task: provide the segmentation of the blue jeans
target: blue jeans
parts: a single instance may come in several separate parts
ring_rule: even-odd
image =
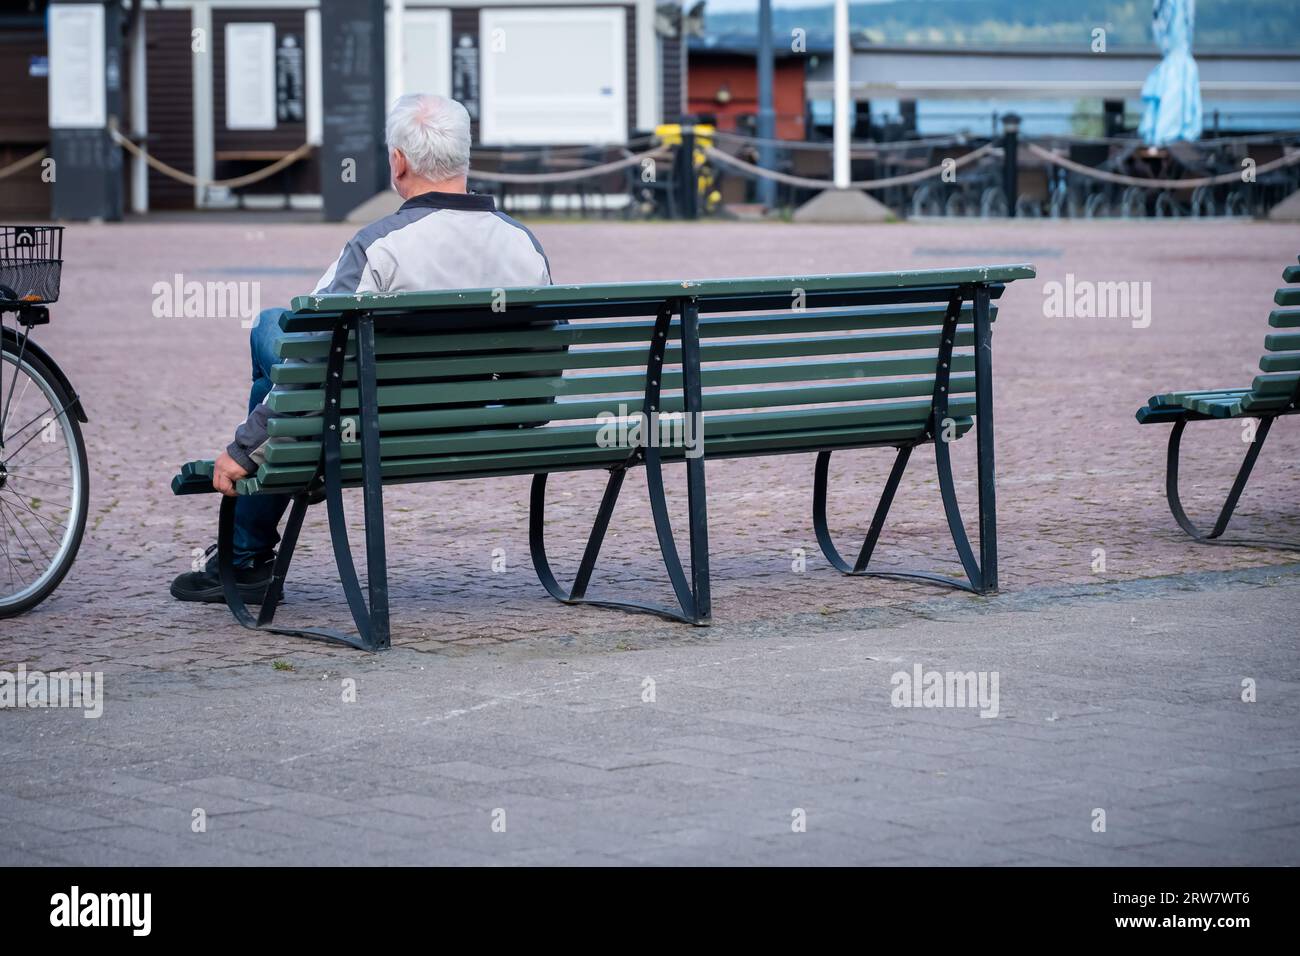
[[[259,494],[237,498],[234,537],[235,564],[245,566],[268,559],[272,556],[280,539],[278,525],[291,501],[291,496]],[[287,309],[273,308],[261,312],[250,333],[252,377],[248,408],[250,412],[264,401],[272,386],[270,375],[271,367],[279,361],[274,352],[274,346],[280,335],[279,318]]]

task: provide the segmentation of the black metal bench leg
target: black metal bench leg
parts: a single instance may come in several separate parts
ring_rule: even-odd
[[[929,572],[904,570],[870,570],[869,564],[911,453],[913,445],[900,447],[857,560],[850,566],[835,546],[829,530],[826,509],[828,493],[828,470],[832,451],[819,452],[816,464],[813,503],[814,530],[821,550],[833,567],[846,575],[916,580],[979,593],[980,571],[964,528],[956,499],[946,443],[941,440],[935,442],[941,494],[949,527],[959,559],[967,576],[967,581]]]
[[[305,496],[295,496],[273,567],[272,576],[260,611],[256,618],[249,610],[238,589],[234,559],[234,530],[238,499],[233,496],[223,496],[220,505],[218,529],[218,570],[226,603],[235,619],[245,628],[258,629],[273,620],[276,606],[283,592],[283,584],[294,550],[306,507]]]
[[[813,509],[815,533],[824,555],[836,569],[845,574],[918,580],[983,594],[996,589],[996,536],[991,413],[991,345],[988,289],[979,285],[955,294],[949,301],[940,338],[931,413],[924,438],[900,447],[857,561],[851,567],[838,552],[831,537],[826,516],[828,471],[832,451],[819,452],[816,464]],[[868,566],[915,443],[933,438],[939,483],[946,519],[966,580],[920,571],[871,571]],[[977,562],[963,524],[952,474],[950,450],[947,436],[948,395],[952,358],[962,301],[966,294],[973,299],[976,377],[977,439],[979,462],[981,559]]]
[[[695,438],[696,446],[686,458],[693,614],[696,623],[707,623],[711,618],[711,596],[709,560],[702,395],[699,346],[698,303],[695,299],[686,299],[681,306],[681,329],[684,406],[689,425],[689,433]]]
[[[332,343],[325,390],[326,405],[323,422],[323,471],[326,503],[332,546],[341,584],[359,634],[349,642],[355,646],[370,651],[386,649],[390,644],[385,550],[374,356],[373,320],[366,314],[357,319],[358,382],[361,429],[363,490],[370,602],[368,606],[357,575],[347,531],[342,495],[342,461],[340,404],[342,388],[341,371],[347,336],[346,324],[337,329]]]
[[[234,525],[237,498],[223,497],[220,510],[218,536],[218,566],[227,605],[238,623],[247,628],[282,635],[336,643],[363,649],[365,645],[356,637],[325,628],[297,628],[272,625],[309,502],[309,495],[305,493],[294,497],[273,568],[272,577],[258,615],[254,619],[238,590],[233,559],[234,547]]]
[[[572,587],[566,592],[555,577],[546,554],[544,525],[545,519],[545,491],[548,474],[534,474],[530,496],[529,534],[530,554],[539,580],[551,595],[563,603],[584,603],[586,591],[625,476],[625,471],[620,468],[611,473],[576,576]]]
[[[939,485],[947,522],[958,556],[970,585],[968,589],[978,593],[985,593],[993,589],[988,586],[985,571],[976,561],[961,515],[952,473],[950,443],[940,435],[934,443]],[[981,494],[981,517],[986,499]],[[982,537],[980,550],[984,552],[984,541]]]
[[[659,411],[663,363],[673,308],[681,310],[684,390],[684,402],[701,454],[687,460],[687,470],[692,574],[688,581],[675,545],[664,489],[660,448],[654,445],[635,450],[622,465],[613,468],[572,589],[566,593],[554,576],[546,556],[544,528],[546,474],[534,474],[530,502],[530,552],[540,581],[552,596],[566,604],[587,604],[649,613],[697,625],[709,624],[711,609],[708,554],[706,493],[704,485],[702,411],[698,343],[698,318],[694,299],[667,301],[658,311],[649,351],[643,412],[648,415]],[[640,461],[645,464],[649,499],[662,559],[681,611],[641,603],[585,598],[585,593],[628,467]]]
[[[273,566],[271,579],[256,622],[258,626],[266,626],[272,622],[279,602],[282,597],[284,584],[308,506],[309,500],[306,493],[294,496],[284,530]]]
[[[367,605],[358,579],[348,539],[342,497],[341,399],[343,366],[351,323],[340,323],[333,331],[326,371],[324,414],[322,420],[322,458],[310,491],[295,496],[261,613],[255,621],[237,591],[233,561],[235,498],[223,498],[219,523],[218,558],[226,601],[240,624],[280,634],[337,643],[363,650],[381,650],[389,646],[386,568],[375,388],[373,325],[365,315],[358,323],[358,357],[362,435],[362,459],[371,606]],[[311,495],[322,477],[333,551],[344,593],[358,629],[356,636],[325,628],[290,628],[270,626]]]
[[[379,425],[375,341],[373,317],[367,313],[360,316],[357,327],[359,404],[361,421],[363,488],[371,637],[373,651],[390,647],[390,627]]]
[[[1209,532],[1203,532],[1189,519],[1182,504],[1178,488],[1181,436],[1189,420],[1185,418],[1175,421],[1170,435],[1167,457],[1166,492],[1169,508],[1175,520],[1183,531],[1199,543],[1234,546],[1268,546],[1300,550],[1300,543],[1268,539],[1244,539],[1220,540],[1230,521],[1273,423],[1273,417],[1265,417],[1260,420],[1254,439],[1240,467],[1227,498]]]
[[[850,565],[838,551],[829,530],[826,511],[828,491],[828,475],[831,452],[826,451],[819,453],[816,461],[813,510],[814,530],[823,553],[836,569],[847,575],[863,575],[866,571],[912,451],[912,445],[900,447],[873,517],[870,528],[854,564]]]
[[[980,550],[980,560],[977,568],[963,556],[966,572],[979,594],[998,591],[998,567],[992,383],[992,324],[990,312],[990,292],[986,285],[975,286],[973,298],[974,350],[976,386],[976,421],[978,492],[978,526]],[[960,553],[963,546],[958,542],[959,514],[954,527],[953,518],[956,508],[955,497],[951,509],[945,504],[954,538]],[[951,471],[948,465],[948,483],[951,487]],[[966,539],[963,530],[960,538]],[[943,444],[942,438],[935,444]]]
[[[530,497],[529,542],[531,556],[538,578],[550,595],[562,603],[573,605],[582,604],[651,614],[686,623],[703,624],[693,612],[696,606],[673,541],[660,481],[656,492],[654,480],[649,480],[652,510],[657,514],[662,508],[662,520],[656,516],[656,528],[664,561],[674,592],[682,606],[680,611],[646,603],[586,597],[586,591],[626,473],[622,467],[612,470],[573,585],[567,592],[557,580],[550,565],[545,546],[545,492],[548,474],[534,474]]]

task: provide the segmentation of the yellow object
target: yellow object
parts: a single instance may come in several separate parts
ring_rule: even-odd
[[[661,124],[655,128],[655,135],[663,145],[675,146],[681,144],[683,124]],[[695,134],[697,147],[702,148],[712,147],[715,128],[712,124],[697,124],[692,127]]]
[[[681,124],[661,124],[655,128],[654,136],[663,144],[673,146],[681,144]]]

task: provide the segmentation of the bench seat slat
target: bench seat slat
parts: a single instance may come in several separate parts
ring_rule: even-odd
[[[1300,306],[1300,288],[1293,288],[1288,287],[1276,289],[1274,300],[1275,304],[1281,306]]]
[[[1250,390],[1245,388],[1189,391],[1166,393],[1152,397],[1148,405],[1152,408],[1183,408],[1206,416],[1226,418],[1231,417],[1239,411],[1240,402],[1249,395]]]
[[[1274,397],[1261,397],[1249,396],[1240,403],[1240,415],[1255,415],[1268,412],[1279,412],[1288,408],[1291,404],[1291,400],[1287,397],[1278,396]]]
[[[1190,409],[1204,415],[1217,418],[1232,418],[1240,415],[1242,399],[1197,399],[1186,404]]]
[[[1270,326],[1277,328],[1300,328],[1300,309],[1278,309],[1270,312],[1269,321]]]
[[[1206,389],[1190,391],[1180,391],[1160,394],[1151,399],[1151,404],[1174,405],[1181,405],[1190,400],[1220,397],[1241,397],[1249,393],[1250,388],[1231,388],[1227,389]]]

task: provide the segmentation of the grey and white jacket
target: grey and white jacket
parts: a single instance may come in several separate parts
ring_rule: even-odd
[[[351,239],[315,287],[313,294],[417,291],[547,285],[551,283],[549,264],[540,243],[527,228],[497,209],[493,197],[469,193],[430,192],[408,199],[397,211],[366,226]],[[226,452],[251,474],[263,462],[269,410],[264,403],[257,406],[239,427]]]

